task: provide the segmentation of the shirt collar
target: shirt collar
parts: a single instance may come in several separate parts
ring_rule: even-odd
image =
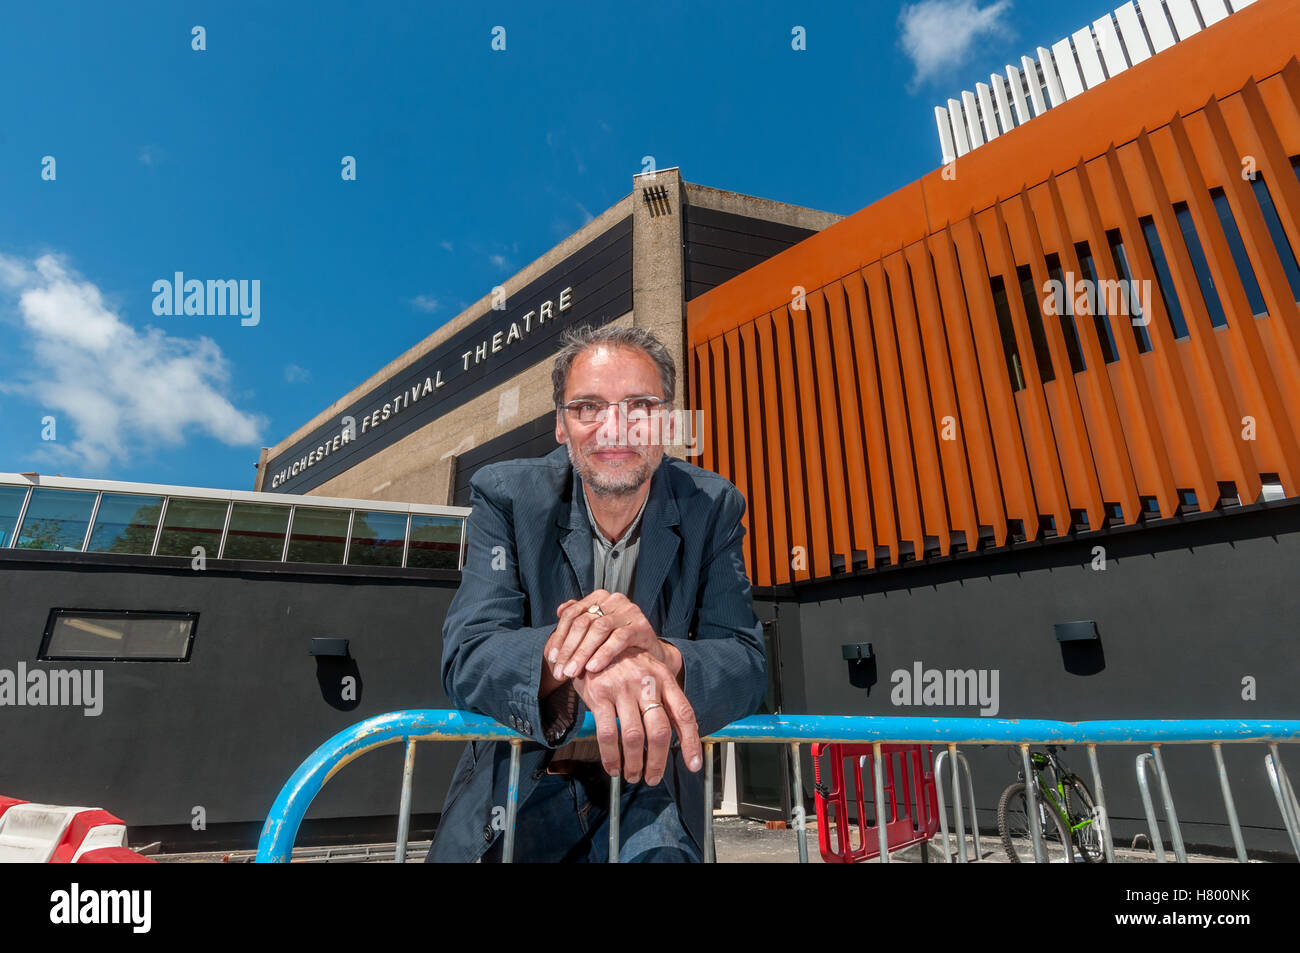
[[[587,496],[585,486],[583,486],[581,492],[590,525],[594,538],[609,548],[617,546],[630,540],[636,532],[651,494],[648,491],[634,519],[622,537],[616,541],[610,541],[596,525]]]

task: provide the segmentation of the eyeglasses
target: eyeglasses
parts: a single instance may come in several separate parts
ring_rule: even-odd
[[[647,419],[658,409],[670,402],[660,398],[644,396],[626,398],[616,402],[620,409],[621,417],[629,423],[633,423]],[[603,422],[606,418],[611,402],[581,399],[564,404],[559,408],[577,416],[580,423],[590,423]]]

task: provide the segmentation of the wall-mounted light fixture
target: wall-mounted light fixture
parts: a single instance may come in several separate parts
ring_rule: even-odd
[[[841,645],[842,653],[842,659],[850,661],[861,661],[871,659],[873,656],[872,643],[849,643]]]
[[[310,647],[309,654],[313,656],[338,657],[349,658],[349,639],[335,638],[312,637]]]
[[[1099,638],[1095,620],[1084,620],[1061,623],[1056,623],[1054,626],[1056,642],[1070,642],[1095,640]]]

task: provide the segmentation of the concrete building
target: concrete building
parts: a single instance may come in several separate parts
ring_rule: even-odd
[[[448,704],[437,678],[442,620],[457,587],[469,476],[491,461],[545,453],[555,446],[550,360],[565,326],[619,322],[653,328],[679,360],[677,404],[700,417],[698,464],[728,477],[747,498],[745,559],[770,663],[765,712],[1065,719],[1295,719],[1300,710],[1295,622],[1300,610],[1300,258],[1300,0],[1139,0],[1025,60],[1012,88],[979,86],[939,118],[945,165],[846,218],[685,183],[676,169],[634,178],[630,195],[261,454],[255,494],[0,476],[0,592],[15,607],[0,634],[0,663],[105,658],[87,633],[112,642],[144,614],[194,619],[184,659],[105,661],[106,715],[96,735],[75,712],[22,711],[21,783],[27,795],[78,804],[88,778],[98,779],[163,840],[189,838],[189,809],[225,783],[214,844],[253,837],[274,785],[322,738],[371,714]],[[388,825],[400,752],[344,770],[315,808],[319,836]],[[1163,753],[1188,845],[1230,845],[1216,764],[1204,746],[1172,745]],[[1261,767],[1264,744],[1229,745],[1224,758],[1251,850],[1285,851],[1290,843]],[[735,760],[740,810],[775,819],[792,815],[792,770],[783,749],[742,745]],[[1128,747],[1101,750],[1112,836],[1125,842],[1149,830]],[[1004,751],[968,744],[980,827],[991,831],[998,795],[1017,773]],[[414,808],[423,830],[434,825],[453,762],[445,751],[420,762]],[[150,768],[122,778],[105,742],[161,752]],[[247,752],[233,781],[214,780],[235,753]],[[319,639],[350,640],[342,655],[320,655]],[[248,701],[232,721],[227,697],[236,683]],[[804,809],[812,805],[812,764],[803,765]],[[208,547],[206,569],[191,570],[195,543]],[[353,678],[359,694],[341,698],[338,678]]]
[[[256,490],[419,503],[468,505],[468,481],[476,469],[496,460],[539,455],[555,448],[551,363],[563,328],[611,323],[651,328],[683,367],[686,306],[692,299],[839,220],[840,216],[684,182],[677,168],[634,176],[632,192],[418,344],[386,365],[260,457]],[[685,407],[686,374],[678,375],[677,407]],[[681,444],[668,450],[682,457],[690,450]]]

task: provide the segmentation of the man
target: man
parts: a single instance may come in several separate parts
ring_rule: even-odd
[[[605,860],[608,843],[609,777],[621,776],[620,860],[702,860],[704,810],[701,737],[757,710],[768,685],[760,626],[753,612],[741,551],[743,496],[725,478],[664,455],[663,442],[673,436],[669,411],[676,381],[675,363],[661,343],[644,329],[608,327],[567,333],[553,370],[557,449],[544,458],[487,465],[472,477],[466,566],[444,625],[443,685],[453,705],[489,715],[523,734],[514,859],[524,861]],[[429,861],[501,860],[510,744],[474,741],[463,754],[448,793]],[[597,725],[597,741],[568,743],[589,709]]]

